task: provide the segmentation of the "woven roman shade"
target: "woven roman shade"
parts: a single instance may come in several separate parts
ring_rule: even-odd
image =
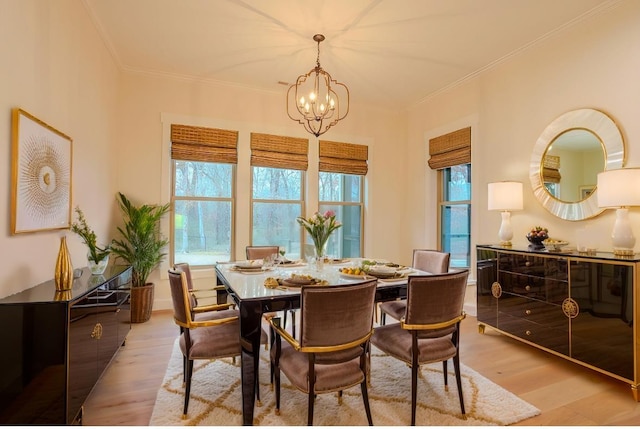
[[[560,183],[561,179],[561,175],[559,171],[560,165],[560,156],[545,155],[543,159],[543,168],[542,172],[543,176],[543,182],[548,183]]]
[[[559,170],[555,169],[547,168],[543,168],[543,182],[548,183],[560,183],[561,179],[561,176]]]
[[[429,150],[430,158],[428,162],[431,169],[443,169],[457,165],[466,164],[471,162],[471,128],[467,127],[429,140]]]
[[[307,170],[308,166],[308,139],[257,133],[251,133],[251,165],[263,167],[292,169],[299,170]]]
[[[319,171],[347,174],[362,175],[366,175],[368,171],[368,146],[355,144],[319,140]]]
[[[210,162],[215,162],[237,164],[237,153],[238,131],[234,131],[185,125],[171,124],[171,155],[172,159],[180,160]]]

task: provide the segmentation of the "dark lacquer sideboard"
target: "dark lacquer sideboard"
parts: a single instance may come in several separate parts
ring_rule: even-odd
[[[75,279],[71,291],[56,293],[53,279],[0,300],[0,357],[0,424],[42,424],[51,425],[81,423],[83,403],[98,379],[119,348],[123,344],[130,329],[129,290],[131,279],[131,268],[124,266],[109,266],[102,276],[92,276],[88,269],[84,268],[81,276]]]
[[[477,246],[477,318],[482,333],[487,325],[507,335],[623,381],[630,385],[635,399],[639,400],[638,389],[640,382],[640,356],[635,355],[640,346],[639,336],[634,327],[635,315],[640,311],[635,286],[638,282],[640,257],[619,258],[610,253],[599,252],[589,255],[550,252],[525,248],[493,246]]]

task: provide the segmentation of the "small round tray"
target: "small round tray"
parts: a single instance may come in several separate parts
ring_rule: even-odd
[[[546,250],[550,252],[560,252],[562,249],[562,247],[567,246],[569,243],[565,241],[554,241],[556,242],[547,243],[543,242],[543,244]]]

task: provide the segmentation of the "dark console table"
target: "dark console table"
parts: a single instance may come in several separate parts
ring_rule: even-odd
[[[628,383],[636,400],[640,399],[638,390],[640,386],[640,336],[635,325],[636,314],[640,311],[637,289],[640,261],[638,255],[631,257],[615,257],[612,253],[598,252],[587,255],[575,253],[550,252],[525,248],[493,246],[477,246],[477,319],[481,333],[488,326],[516,339]]]
[[[82,423],[82,405],[93,387],[125,339],[130,329],[129,290],[131,279],[131,268],[124,266],[109,266],[102,276],[92,276],[87,268],[82,269],[82,275],[74,280],[73,287],[69,292],[56,293],[53,279],[0,300],[0,346],[3,350],[0,354],[0,424],[40,424],[53,425]]]

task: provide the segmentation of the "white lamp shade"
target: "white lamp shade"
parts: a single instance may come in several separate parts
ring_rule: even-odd
[[[598,206],[604,208],[610,208],[640,206],[640,169],[636,168],[608,170],[597,174],[597,196]]]
[[[511,211],[523,209],[523,186],[522,182],[503,181],[505,182],[496,182],[488,184],[488,210],[504,210]]]

